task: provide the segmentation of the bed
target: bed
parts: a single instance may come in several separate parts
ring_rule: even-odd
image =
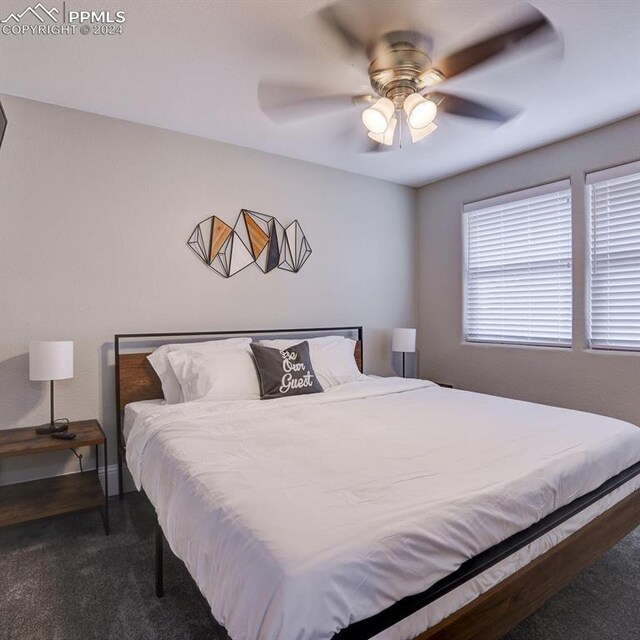
[[[161,563],[163,536],[188,569],[217,619],[235,640],[344,638],[413,639],[500,637],[640,523],[640,430],[629,424],[600,416],[443,388],[428,381],[367,377],[316,395],[265,401],[164,404],[140,343],[176,335],[116,335],[119,469],[124,456],[138,488],[144,490],[158,513],[157,560]],[[358,338],[354,355],[362,371],[362,328],[348,328],[273,332],[303,338],[310,333],[353,331]],[[157,587],[161,592],[161,565],[156,562]],[[230,333],[186,334],[193,339]],[[123,353],[122,343],[133,344],[134,353]],[[256,337],[270,332],[254,331],[242,333]]]

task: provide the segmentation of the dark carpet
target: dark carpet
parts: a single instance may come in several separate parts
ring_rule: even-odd
[[[111,499],[112,534],[104,536],[100,515],[95,511],[72,514],[41,521],[0,529],[0,640],[228,640],[224,630],[214,625],[200,596],[181,562],[169,553],[165,553],[165,597],[159,600],[154,597],[153,572],[153,509],[141,494],[127,494],[124,501]],[[640,636],[640,532],[639,528],[614,548],[602,559],[509,634],[508,640],[638,640]]]

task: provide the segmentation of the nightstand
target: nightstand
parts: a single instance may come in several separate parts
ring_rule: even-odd
[[[0,430],[0,459],[74,449],[89,446],[95,446],[96,469],[87,471],[5,486],[0,486],[0,527],[30,521],[55,515],[97,507],[101,507],[105,534],[109,534],[107,455],[107,440],[98,420],[75,421],[69,424],[69,431],[76,434],[75,440],[65,440],[55,439],[47,435],[36,435],[34,427]],[[98,460],[99,446],[102,446],[104,455],[104,493],[99,480]]]

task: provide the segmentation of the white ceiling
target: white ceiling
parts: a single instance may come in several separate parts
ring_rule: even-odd
[[[366,62],[348,56],[340,44],[315,16],[327,0],[213,0],[205,1],[117,0],[100,2],[80,0],[67,2],[67,8],[126,10],[124,35],[10,36],[0,34],[0,92],[11,94],[214,139],[406,184],[417,186],[584,131],[640,111],[640,2],[636,0],[533,0],[564,37],[564,57],[558,61],[548,50],[513,58],[457,77],[449,86],[468,97],[500,99],[525,108],[515,121],[496,129],[445,115],[439,119],[439,129],[421,143],[385,153],[357,153],[354,136],[366,136],[360,120],[361,106],[311,121],[284,125],[274,123],[261,112],[256,96],[260,79],[291,82],[338,92],[360,93],[367,87]],[[396,26],[427,31],[434,38],[434,54],[452,50],[490,34],[520,4],[515,0],[351,0],[365,21],[373,15],[392,14]],[[22,11],[29,0],[0,0],[1,20],[11,11]],[[63,2],[44,2],[48,9]]]

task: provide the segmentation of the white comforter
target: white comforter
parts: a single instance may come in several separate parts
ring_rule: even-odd
[[[323,640],[353,622],[373,615],[403,597],[423,590],[470,558],[603,483],[608,478],[640,460],[640,429],[628,423],[595,415],[438,387],[427,381],[392,379],[366,379],[319,394],[279,400],[222,403],[198,402],[150,408],[137,416],[127,442],[127,460],[138,489],[144,488],[153,503],[171,548],[185,563],[212,607],[212,612],[235,640]]]

